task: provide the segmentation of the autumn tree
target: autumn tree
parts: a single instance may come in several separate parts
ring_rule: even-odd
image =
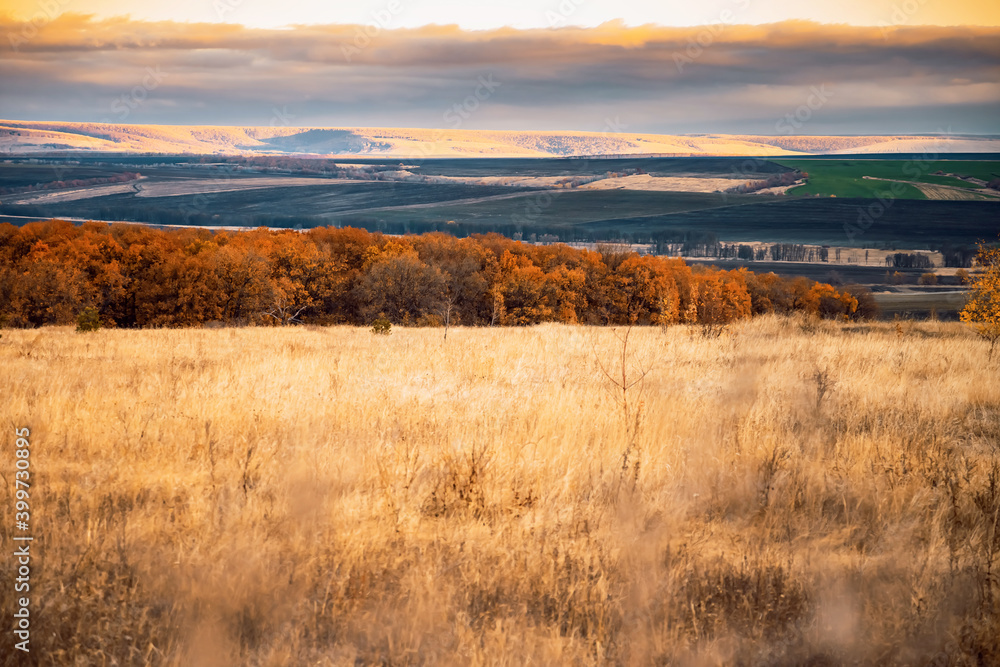
[[[750,316],[752,306],[751,299],[742,271],[727,272],[723,271],[709,271],[695,274],[698,295],[697,306],[698,322],[711,325],[725,324]]]
[[[496,257],[491,251],[484,264],[483,275],[486,282],[486,289],[487,321],[490,327],[502,323],[505,316],[505,307],[503,293],[503,284],[505,276],[505,271]]]
[[[747,273],[746,282],[752,305],[752,311],[753,315],[788,311],[791,296],[787,289],[786,281],[773,272],[767,273]]]
[[[192,256],[172,252],[150,269],[146,280],[137,292],[141,295],[136,310],[137,326],[194,326],[222,318],[219,284],[213,263],[202,253]]]
[[[9,323],[15,326],[40,326],[48,324],[67,324],[73,322],[76,316],[88,301],[88,286],[84,275],[77,266],[63,260],[63,239],[54,236],[50,239],[35,241],[29,252],[15,265],[13,273],[10,277],[9,292],[10,306]]]
[[[474,238],[459,239],[443,233],[430,233],[414,238],[414,246],[421,261],[440,270],[446,282],[446,291],[437,310],[438,314],[446,324],[451,323],[475,324],[488,322],[492,314],[491,298],[488,292],[487,267],[492,262],[496,264],[496,257]]]
[[[80,272],[49,258],[40,258],[25,264],[27,269],[15,283],[12,296],[14,311],[11,323],[17,326],[40,326],[50,324],[68,324],[73,322],[86,301],[85,293],[86,287]]]
[[[521,257],[517,265],[512,268],[504,283],[503,294],[503,301],[506,312],[503,324],[518,325],[528,325],[550,320],[554,313],[546,297],[545,272],[525,258]]]
[[[970,280],[971,290],[967,304],[960,314],[961,320],[973,326],[979,335],[990,343],[989,355],[991,359],[996,344],[1000,337],[1000,247],[980,243],[976,260],[982,271],[972,276]]]
[[[408,243],[391,241],[382,248],[374,247],[370,249],[363,273],[356,290],[356,296],[363,302],[362,315],[368,322],[383,314],[394,324],[415,324],[428,314],[434,313],[445,292],[445,280],[440,270],[429,266],[420,260],[415,250]]]
[[[274,287],[270,277],[270,268],[265,258],[255,250],[227,245],[216,252],[213,259],[215,277],[218,282],[221,314],[225,322],[241,322],[252,321],[272,303]]]
[[[678,321],[680,313],[680,293],[669,265],[660,258],[632,254],[622,260],[608,277],[609,297],[614,312],[612,316],[615,323],[634,324],[670,324]]]
[[[328,303],[332,292],[337,292],[337,280],[327,271],[330,267],[317,245],[297,232],[288,231],[271,238],[265,251],[271,270],[272,289],[269,301],[265,306],[265,315],[284,325],[302,322],[299,318],[304,313],[317,314],[316,310],[321,304]]]
[[[543,290],[545,299],[552,311],[554,319],[559,322],[570,324],[577,323],[580,315],[584,312],[587,306],[584,289],[586,276],[584,270],[577,268],[570,268],[564,264],[560,264],[547,273]]]
[[[801,307],[808,313],[827,318],[837,318],[846,319],[855,313],[858,307],[857,299],[848,293],[838,292],[832,285],[820,283],[814,283],[810,288],[802,300]]]

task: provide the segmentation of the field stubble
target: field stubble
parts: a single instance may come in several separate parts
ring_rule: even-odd
[[[39,664],[281,665],[286,664],[798,664],[881,663],[986,664],[1000,660],[999,362],[985,362],[985,345],[957,323],[842,324],[764,317],[718,332],[686,327],[632,329],[625,378],[648,374],[623,396],[600,367],[621,378],[621,342],[607,329],[550,325],[524,329],[453,329],[445,343],[438,329],[398,329],[383,337],[359,328],[104,331],[83,335],[64,328],[2,332],[4,427],[31,426],[35,544],[42,556],[32,582],[32,655]],[[12,627],[13,568],[0,573],[4,627]],[[4,507],[12,504],[11,472],[5,470]]]

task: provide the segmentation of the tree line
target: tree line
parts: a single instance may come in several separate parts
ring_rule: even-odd
[[[786,261],[809,262],[829,262],[829,249],[825,247],[806,246],[802,244],[777,243],[766,245],[729,244],[717,242],[697,243],[693,242],[675,243],[660,242],[656,245],[658,253],[671,255],[680,254],[690,257],[710,257],[722,259],[738,259],[746,261],[766,261],[781,262]]]
[[[892,268],[932,268],[933,264],[928,256],[918,253],[895,253],[886,257],[886,266]]]
[[[96,309],[103,326],[132,327],[196,326],[214,322],[237,324],[341,323],[368,324],[380,317],[401,325],[528,325],[547,321],[595,324],[724,323],[762,313],[800,311],[830,318],[855,318],[871,314],[869,294],[800,278],[786,279],[773,274],[689,266],[681,259],[636,254],[618,246],[599,246],[594,251],[560,245],[534,246],[491,233],[460,238],[441,233],[395,237],[353,228],[318,227],[304,232],[257,230],[236,232],[184,229],[165,230],[130,224],[72,223],[53,220],[20,226],[0,223],[0,325],[14,328],[71,323],[85,309]]]

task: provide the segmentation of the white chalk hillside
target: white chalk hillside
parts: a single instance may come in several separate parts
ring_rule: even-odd
[[[708,134],[683,136],[627,133],[558,132],[523,132],[381,128],[327,128],[131,125],[0,120],[0,153],[19,155],[55,151],[103,151],[128,153],[271,154],[357,155],[403,157],[538,157],[592,155],[724,155],[767,156],[838,153],[1000,152],[1000,138],[950,138],[903,136],[828,137],[780,137]]]

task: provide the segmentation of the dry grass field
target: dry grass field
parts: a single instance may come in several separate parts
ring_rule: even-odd
[[[30,657],[11,650],[6,630],[0,664],[81,665],[655,665],[999,664],[1000,653],[1000,363],[965,326],[947,323],[849,324],[763,317],[712,333],[696,327],[638,328],[629,332],[625,374],[626,391],[620,390],[623,330],[551,325],[518,329],[451,329],[397,329],[385,337],[360,328],[73,331],[68,328],[2,332],[3,508],[13,507],[13,429],[30,426],[34,549]],[[14,568],[6,558],[0,576],[3,627],[13,627]],[[14,510],[5,510],[0,535],[9,554]]]

